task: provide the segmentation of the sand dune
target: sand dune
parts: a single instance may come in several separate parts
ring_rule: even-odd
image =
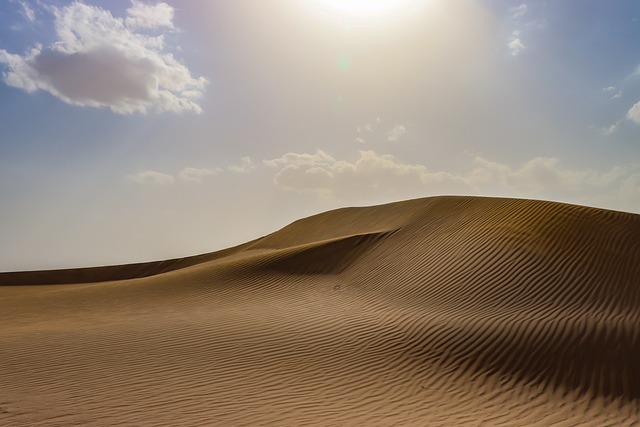
[[[361,426],[424,425],[640,425],[640,215],[542,201],[465,197],[435,197],[372,207],[341,209],[302,219],[268,236],[228,250],[176,260],[98,268],[0,274],[0,425],[284,425]]]

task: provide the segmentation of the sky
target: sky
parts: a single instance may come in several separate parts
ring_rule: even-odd
[[[640,213],[640,4],[634,0],[516,0],[254,0],[124,1],[0,0],[0,272],[129,263],[194,255],[240,244],[274,231],[299,218],[340,207],[371,205],[412,198],[451,194],[544,199]]]

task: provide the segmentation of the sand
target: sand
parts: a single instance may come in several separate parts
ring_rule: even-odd
[[[41,272],[0,274],[0,420],[1,426],[132,425],[416,426],[497,425],[640,425],[640,215],[543,201],[466,197],[435,197],[372,207],[341,209],[302,219],[268,236],[228,250],[177,260],[122,266]]]

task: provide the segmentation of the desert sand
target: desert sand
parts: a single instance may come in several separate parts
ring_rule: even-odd
[[[285,426],[314,425],[324,426],[593,425],[640,425],[640,215],[544,201],[470,197],[434,197],[371,207],[341,209],[302,219],[270,235],[228,250],[182,259],[132,265],[66,270],[0,274],[0,426],[128,425]]]

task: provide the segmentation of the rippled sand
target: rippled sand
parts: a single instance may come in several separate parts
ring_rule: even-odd
[[[134,265],[0,275],[0,425],[151,425],[403,426],[500,425],[640,425],[640,215],[541,201],[466,197],[435,197],[373,207],[340,209],[297,221],[277,232],[239,247],[189,258]]]

